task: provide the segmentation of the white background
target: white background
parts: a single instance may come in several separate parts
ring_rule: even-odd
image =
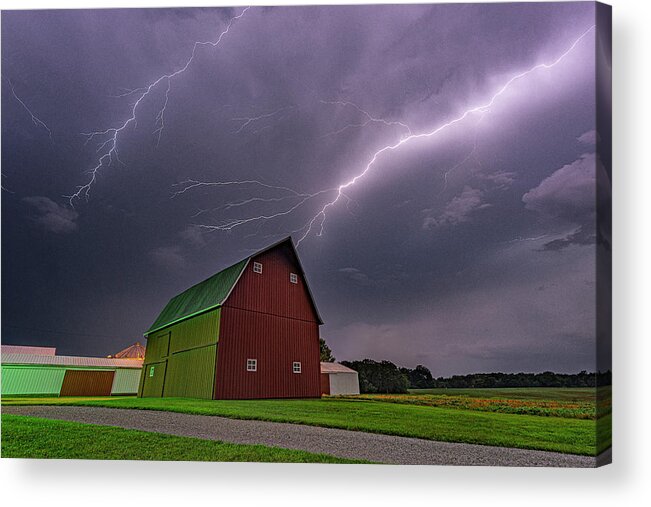
[[[647,323],[651,312],[650,244],[651,162],[646,156],[651,151],[650,104],[651,2],[640,0],[613,0],[614,161],[614,366],[613,408],[614,414],[614,464],[597,470],[479,468],[395,466],[303,465],[17,460],[0,460],[0,498],[4,505],[130,505],[154,507],[173,503],[182,506],[200,503],[215,505],[289,505],[293,504],[326,505],[340,504],[413,505],[439,504],[496,506],[651,505],[650,437],[651,417],[648,367],[651,359],[651,337]],[[134,7],[133,2],[97,0],[52,2],[0,0],[1,9],[55,8]],[[137,6],[180,6],[180,0],[136,0]],[[218,6],[225,2],[193,0],[191,5]],[[320,3],[278,1],[252,3],[269,5]]]

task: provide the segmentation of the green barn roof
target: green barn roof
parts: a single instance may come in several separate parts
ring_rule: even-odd
[[[221,271],[209,278],[193,286],[170,300],[156,320],[145,334],[146,336],[156,331],[201,312],[220,306],[228,296],[248,262],[249,258],[247,258]]]
[[[305,274],[291,237],[287,237],[253,254],[239,262],[221,271],[209,278],[193,286],[170,300],[156,320],[144,335],[147,336],[170,325],[204,312],[221,306],[230,294],[250,259],[282,244],[287,243],[293,252],[304,280]],[[323,323],[315,304],[313,296],[306,279],[305,284],[314,308],[319,324]]]

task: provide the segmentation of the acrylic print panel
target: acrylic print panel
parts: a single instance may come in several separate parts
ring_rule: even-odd
[[[2,17],[2,338],[2,457],[589,467],[610,462],[611,93],[610,6],[589,2],[393,5],[171,9],[4,11]]]

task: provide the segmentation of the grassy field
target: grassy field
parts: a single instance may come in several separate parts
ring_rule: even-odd
[[[602,441],[598,448],[595,436],[598,423],[601,432],[607,433],[610,426],[610,415],[606,415],[597,421],[592,418],[560,417],[556,414],[536,415],[483,410],[461,406],[434,406],[420,403],[416,398],[408,403],[387,401],[380,396],[355,398],[331,398],[300,400],[216,400],[114,398],[110,399],[76,398],[60,399],[52,398],[3,400],[3,404],[72,404],[153,410],[164,410],[185,413],[296,423],[438,440],[555,451],[592,456],[610,446],[610,441]],[[530,396],[538,396],[540,401],[557,401],[561,398],[568,403],[575,402],[577,397],[594,397],[595,390],[583,390],[573,394],[561,389],[550,389],[546,394],[539,390],[533,390]],[[447,390],[445,394],[461,397],[486,399],[483,391],[488,391],[498,399],[512,399],[497,390]],[[520,399],[527,395],[518,388]],[[428,392],[427,397],[440,395]]]
[[[611,387],[602,387],[597,390],[581,388],[515,388],[503,389],[499,388],[489,389],[432,389],[410,390],[409,394],[363,395],[346,398],[357,399],[366,399],[391,403],[409,404],[433,407],[453,408],[491,412],[583,419],[596,419],[611,412]]]
[[[590,388],[488,388],[445,388],[423,389],[413,389],[408,391],[412,394],[441,395],[447,395],[462,396],[480,398],[503,398],[529,400],[577,401],[594,402],[597,392],[606,393],[610,393],[610,386],[605,386],[596,389]]]
[[[2,441],[1,450],[3,458],[97,459],[118,460],[199,461],[310,463],[364,463],[364,461],[347,460],[325,455],[258,445],[233,444],[188,437],[182,437],[80,423],[2,414]]]

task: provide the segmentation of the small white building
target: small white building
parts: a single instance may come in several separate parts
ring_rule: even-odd
[[[355,395],[360,394],[358,376],[357,372],[339,363],[321,362],[321,387],[322,395]]]

